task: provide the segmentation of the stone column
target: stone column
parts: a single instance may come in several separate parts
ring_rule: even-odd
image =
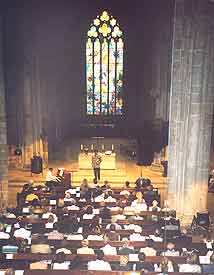
[[[24,95],[23,100],[24,104],[24,110],[25,116],[24,116],[23,151],[23,167],[30,167],[31,159],[34,155],[40,155],[43,159],[43,168],[47,167],[48,163],[48,150],[47,139],[44,135],[43,118],[44,109],[43,108],[43,99],[41,94],[40,79],[39,64],[39,60],[38,56],[33,56],[26,58],[24,65]]]
[[[3,44],[2,29],[2,25],[3,23],[1,17],[0,19],[0,211],[6,208],[8,200],[8,157],[7,136],[6,116],[5,99],[5,91],[4,78],[3,57]]]
[[[212,11],[214,6],[211,2],[202,0],[175,0],[175,8],[173,38],[172,61],[171,89],[170,102],[169,134],[168,167],[168,195],[169,205],[177,210],[178,215],[181,219],[183,224],[190,224],[193,216],[196,212],[207,210],[207,185],[209,165],[209,157],[211,138],[211,132],[214,98],[213,71],[214,59],[214,28]]]

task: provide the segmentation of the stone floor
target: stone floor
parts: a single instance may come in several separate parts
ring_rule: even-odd
[[[148,178],[152,180],[154,186],[158,188],[161,195],[162,203],[167,197],[167,179],[162,176],[162,172],[156,168],[152,167],[142,167],[142,171],[140,167],[136,166],[135,162],[128,160],[121,160],[117,162],[117,170],[105,170],[101,171],[101,183],[105,180],[109,181],[112,187],[121,187],[126,180],[130,181],[132,187],[136,180],[142,173],[143,177]],[[9,169],[9,205],[16,205],[16,193],[20,191],[24,183],[26,183],[32,180],[37,184],[41,184],[45,181],[45,177],[46,171],[44,171],[42,175],[31,174],[30,170],[16,169]],[[78,170],[74,173],[73,180],[73,185],[79,186],[83,178],[87,178],[91,183],[93,178],[93,170],[79,170],[77,162],[70,163],[56,162],[49,163],[51,168],[52,166],[55,170],[59,167],[63,167],[68,170]],[[208,209],[210,213],[214,215],[214,194],[210,193],[208,195]]]

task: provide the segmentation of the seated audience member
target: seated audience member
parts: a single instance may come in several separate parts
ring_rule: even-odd
[[[104,198],[104,201],[108,203],[115,203],[118,201],[116,199],[111,196],[112,192],[109,192],[107,196],[107,193]]]
[[[99,215],[101,219],[106,220],[110,220],[111,218],[111,210],[104,204],[106,203],[101,203],[101,207],[99,211]]]
[[[96,254],[96,260],[90,261],[88,263],[88,270],[93,270],[97,271],[95,270],[111,271],[111,266],[108,262],[104,261],[104,254],[102,250],[98,250]]]
[[[143,185],[143,183],[145,179],[142,177],[140,177],[136,180],[135,185],[135,189],[137,190],[141,190],[141,189]]]
[[[139,253],[138,257],[139,261],[140,262],[137,262],[135,267],[134,270],[138,271],[142,271],[146,273],[151,272],[152,272],[154,271],[154,267],[152,263],[148,262],[145,261],[146,257],[147,256],[143,253]]]
[[[91,234],[93,234],[94,238],[98,240],[99,238],[100,240],[101,230],[101,226],[99,220],[100,222],[100,220],[99,216],[95,216],[91,221],[92,222],[88,225],[86,225],[86,229],[84,226],[84,232]]]
[[[122,248],[119,249],[118,254],[119,255],[124,255],[135,254],[135,252],[133,248],[131,247],[129,247],[129,243],[128,239],[124,238],[122,241],[124,242]]]
[[[111,227],[111,225],[114,225],[115,227],[116,232],[117,230],[121,230],[122,228],[122,226],[116,222],[118,220],[113,217],[112,218],[112,223],[111,223],[106,226],[106,230],[109,230]]]
[[[56,176],[53,175],[53,168],[49,168],[46,175],[46,186],[50,188],[54,186],[56,186],[56,184],[60,182],[60,179]]]
[[[128,195],[129,197],[130,193],[127,189],[130,188],[130,182],[128,181],[126,181],[124,185],[125,185],[124,188],[125,189],[120,192],[120,195]]]
[[[35,199],[39,200],[39,198],[35,193],[34,195],[34,190],[32,186],[30,189],[29,187],[29,192],[26,197],[25,200],[29,202],[31,202]]]
[[[34,192],[39,198],[40,200],[40,198],[43,194],[43,186],[42,185],[38,185],[38,187],[37,185]]]
[[[161,262],[159,267],[157,267],[156,263],[155,266],[155,271],[160,271],[164,274],[167,274],[169,272],[175,272],[177,268],[176,269],[176,265],[174,269],[174,265],[173,262],[168,259],[169,258],[164,258]]]
[[[186,264],[180,264],[179,267],[179,272],[194,273],[202,273],[201,268],[198,262],[198,256],[195,254],[191,254],[193,255],[188,256],[186,262]]]
[[[145,236],[143,236],[139,233],[132,233],[129,238],[131,242],[132,241],[145,241]]]
[[[97,188],[97,186],[98,182],[96,178],[94,178],[93,181],[93,188]]]
[[[142,233],[142,227],[140,225],[134,224],[135,220],[134,221],[133,217],[129,217],[128,220],[128,225],[124,225],[124,229],[127,230],[134,230],[135,233]]]
[[[52,230],[49,234],[48,232],[48,239],[51,240],[62,240],[64,239],[64,235],[58,231],[58,224],[56,223],[54,223],[53,228],[53,232]]]
[[[101,194],[95,197],[94,200],[96,202],[104,202],[105,200],[105,193],[101,193]]]
[[[29,239],[31,235],[31,231],[27,230],[26,228],[26,224],[24,222],[20,222],[19,224],[20,228],[14,231],[14,237],[16,238],[25,239]]]
[[[123,196],[119,198],[118,202],[117,206],[118,204],[118,206],[123,208],[124,206],[129,205],[130,201],[129,203],[129,196],[131,195],[126,194],[124,195]]]
[[[70,234],[74,232],[77,232],[79,228],[79,225],[78,220],[76,215],[72,215],[66,214],[68,211],[66,207],[64,210],[64,216],[59,217],[58,227],[60,232],[62,233],[66,233]]]
[[[7,239],[11,238],[10,237],[10,235],[4,231],[4,225],[0,223],[0,240]]]
[[[40,217],[45,211],[42,207],[42,206],[39,200],[35,199],[33,199],[30,203],[29,210],[30,214],[31,214],[29,218],[40,218]]]
[[[144,193],[144,198],[146,202],[147,205],[151,206],[153,201],[156,200],[157,196],[156,192],[153,190],[153,186],[152,185],[148,185],[146,189],[147,189]]]
[[[93,207],[89,205],[89,206],[86,207],[85,213],[82,218],[85,219],[93,219],[94,217],[93,211]]]
[[[111,190],[111,188],[109,183],[106,179],[104,182],[104,185],[100,187],[102,188],[100,189],[107,190]]]
[[[147,211],[148,207],[143,198],[142,191],[141,193],[140,191],[136,193],[136,197],[137,199],[132,202],[131,206],[135,208],[135,210],[140,211]]]
[[[152,203],[152,206],[149,207],[149,211],[158,211],[158,213],[161,209],[162,208],[158,207],[158,203],[155,199]]]
[[[68,270],[70,265],[70,261],[66,261],[65,254],[66,253],[61,252],[57,254],[56,255],[56,256],[52,263],[52,269],[55,270]]]
[[[49,216],[45,225],[45,228],[50,229],[52,229],[55,222],[54,217],[53,215],[49,215]]]
[[[81,196],[83,196],[88,192],[90,188],[88,182],[88,180],[87,179],[83,179],[82,184],[80,186],[80,192]]]
[[[49,254],[51,253],[51,249],[50,245],[46,243],[46,241],[45,237],[41,236],[38,239],[36,244],[32,244],[31,247],[31,253],[36,254],[40,253],[45,254]]]
[[[67,243],[64,239],[61,243],[61,248],[59,248],[56,250],[56,254],[61,253],[61,252],[67,255],[72,254],[71,250],[70,250],[66,248]]]
[[[11,219],[16,218],[16,216],[14,212],[15,212],[15,209],[13,209],[9,207],[9,208],[6,209],[6,213],[4,215],[6,218]]]
[[[179,254],[179,251],[175,250],[175,244],[171,242],[170,242],[167,244],[166,251],[162,252],[161,255],[164,256],[179,256],[180,252]]]
[[[58,217],[56,216],[57,215],[52,212],[52,208],[53,207],[49,206],[46,208],[47,212],[42,215],[42,219],[48,219],[48,218],[50,215],[54,217],[54,222],[57,222],[58,221]]]
[[[76,202],[76,201],[73,197],[72,199],[72,194],[71,196],[70,192],[65,192],[64,202],[67,203],[69,203],[69,205],[77,203]]]
[[[105,236],[105,240],[110,241],[119,241],[120,239],[120,235],[116,232],[116,228],[115,224],[110,224],[110,226],[108,230],[106,230]]]
[[[121,257],[120,255],[120,260],[119,264],[115,263],[117,264],[112,264],[112,269],[116,271],[131,271],[133,270],[133,266],[130,262],[129,264],[129,257],[126,255],[122,255]]]
[[[210,257],[210,264],[202,264],[202,273],[211,273],[209,274],[214,273],[214,252]]]
[[[117,251],[116,247],[111,246],[110,244],[106,244],[105,246],[100,249],[104,252],[104,255],[117,255]]]
[[[156,252],[157,253],[155,249],[154,248],[154,241],[152,240],[147,240],[146,243],[146,247],[141,248],[140,251],[140,252],[145,254],[147,256],[156,256]]]
[[[86,254],[93,255],[95,254],[93,249],[88,247],[89,243],[90,242],[86,239],[84,239],[83,241],[82,239],[81,245],[82,243],[82,247],[77,249],[77,254]]]

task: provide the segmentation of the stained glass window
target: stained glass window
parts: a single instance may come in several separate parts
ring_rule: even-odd
[[[118,23],[115,18],[114,18],[105,11],[93,21],[87,34],[86,51],[86,77],[87,99],[87,115],[123,115],[123,51],[124,45],[123,38],[123,34]]]

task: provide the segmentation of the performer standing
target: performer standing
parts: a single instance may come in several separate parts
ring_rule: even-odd
[[[94,174],[95,180],[100,180],[100,165],[102,161],[102,159],[100,155],[98,154],[98,150],[94,150],[94,154],[92,156],[92,167],[94,171]]]

